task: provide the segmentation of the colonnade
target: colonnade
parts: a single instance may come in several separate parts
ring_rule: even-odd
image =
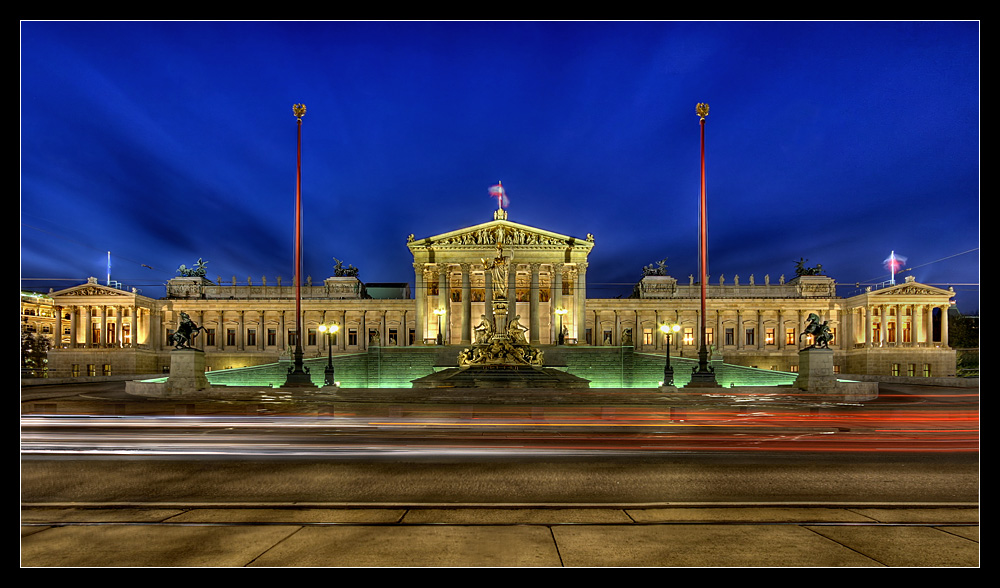
[[[417,342],[434,342],[438,331],[437,324],[440,319],[443,343],[468,345],[473,341],[472,330],[480,319],[473,316],[473,302],[477,308],[482,305],[482,313],[489,322],[493,320],[493,293],[492,272],[485,270],[483,264],[461,262],[457,263],[414,263],[415,281],[416,316],[415,323]],[[548,263],[531,261],[513,264],[508,274],[508,282],[502,290],[509,302],[518,303],[518,289],[527,290],[527,301],[522,300],[507,312],[510,319],[521,313],[527,303],[527,318],[521,320],[528,328],[529,344],[546,344],[554,342],[558,336],[557,308],[569,311],[562,317],[563,325],[569,332],[569,338],[583,341],[585,337],[586,279],[586,263]],[[568,292],[564,296],[564,285],[567,279],[572,281]],[[452,319],[452,312],[459,316],[457,322]],[[542,300],[544,292],[548,293],[547,301]],[[543,324],[545,316],[549,322]]]
[[[632,330],[632,344],[638,350],[658,351],[664,349],[666,338],[660,330],[660,325],[678,325],[681,329],[671,337],[671,348],[677,352],[686,346],[697,348],[700,329],[700,310],[695,299],[674,299],[668,301],[658,301],[655,305],[647,303],[635,308],[627,308],[627,302],[619,300],[591,301],[587,326],[592,330],[592,343],[598,345],[622,345],[625,330]],[[706,333],[710,347],[740,351],[784,350],[789,347],[798,348],[800,335],[810,314],[815,314],[832,329],[835,338],[830,347],[841,347],[838,332],[840,328],[839,311],[832,309],[747,308],[730,304],[725,308],[707,308]],[[730,328],[732,337],[728,340]]]
[[[948,336],[948,325],[947,314],[951,304],[923,304],[898,302],[894,303],[867,304],[851,309],[853,342],[855,347],[883,347],[888,345],[906,347],[934,346],[935,342],[934,335],[934,311],[938,309],[940,329],[938,340],[943,346],[947,346]]]
[[[62,346],[63,337],[68,329],[69,348],[145,346],[151,342],[153,310],[129,304],[81,304],[79,305],[62,305],[55,308],[55,328],[57,348]]]
[[[186,312],[194,323],[207,329],[195,339],[194,347],[205,351],[260,352],[267,350],[282,352],[294,345],[295,328],[294,309],[248,311],[239,309],[205,310],[178,308],[170,312],[170,319],[163,315],[161,330],[164,334],[164,345],[168,345],[165,338],[176,326],[180,312]],[[412,326],[412,313],[408,308],[396,309],[362,308],[308,309],[303,310],[303,347],[312,347],[324,352],[332,345],[333,351],[363,350],[370,346],[409,345],[409,330]],[[336,325],[338,330],[330,338],[318,328],[322,325],[328,327]],[[378,339],[370,340],[370,334]]]

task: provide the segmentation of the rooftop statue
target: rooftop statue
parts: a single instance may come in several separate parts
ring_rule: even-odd
[[[643,267],[643,276],[666,276],[667,274],[666,258],[654,263],[656,265],[652,264]]]
[[[821,264],[817,264],[817,266],[813,268],[806,267],[804,263],[809,260],[802,258],[796,263],[796,268],[795,270],[796,276],[811,275],[822,275],[823,272]]]
[[[188,268],[182,264],[177,271],[180,276],[187,277],[204,277],[207,272],[207,263],[201,258],[199,258],[196,264],[193,268]]]
[[[336,263],[334,269],[334,277],[342,277],[346,276],[353,277],[357,277],[360,270],[352,265],[350,265],[346,268],[343,267],[343,262],[337,258],[333,258]]]

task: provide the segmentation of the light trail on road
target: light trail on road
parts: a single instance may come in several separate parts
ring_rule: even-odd
[[[329,455],[397,453],[508,453],[671,452],[977,452],[979,448],[979,412],[965,407],[948,409],[917,406],[897,408],[810,408],[800,409],[718,408],[563,407],[542,409],[516,409],[491,407],[414,409],[401,416],[349,414],[100,417],[28,415],[21,418],[21,448],[24,455],[283,455]]]

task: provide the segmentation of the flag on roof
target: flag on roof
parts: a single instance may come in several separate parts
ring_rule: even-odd
[[[506,208],[509,204],[509,200],[506,192],[502,185],[502,182],[498,182],[498,184],[490,187],[489,192],[490,197],[497,199],[499,208]]]

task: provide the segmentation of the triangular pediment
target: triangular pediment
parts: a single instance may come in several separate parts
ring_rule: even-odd
[[[95,278],[91,278],[87,283],[75,286],[62,290],[50,293],[51,298],[62,297],[103,297],[112,296],[133,298],[135,294],[108,286],[102,285],[97,282]]]
[[[902,303],[925,304],[945,304],[956,295],[952,289],[944,289],[920,283],[910,279],[903,283],[883,288],[873,288],[848,299],[848,306],[857,306],[867,304],[885,304]]]
[[[421,239],[411,239],[408,244],[411,247],[496,247],[498,243],[507,246],[554,246],[593,247],[593,238],[581,239],[505,220],[495,220],[488,222]]]
[[[933,296],[937,297],[944,296],[954,296],[954,292],[952,291],[930,286],[913,281],[877,290],[873,290],[870,294],[876,297],[920,296]]]

